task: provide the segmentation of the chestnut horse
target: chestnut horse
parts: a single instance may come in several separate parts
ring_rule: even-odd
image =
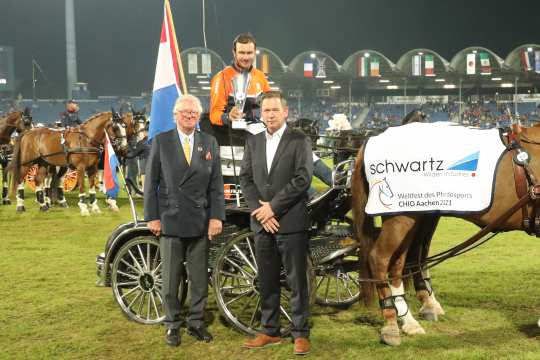
[[[391,345],[399,345],[401,340],[398,324],[397,310],[392,291],[401,284],[405,263],[413,251],[424,260],[440,215],[412,213],[384,216],[381,229],[375,228],[373,218],[367,215],[364,210],[367,203],[369,193],[368,184],[364,170],[364,146],[358,151],[352,182],[353,209],[355,229],[362,248],[361,271],[361,278],[372,280],[362,282],[364,301],[368,303],[372,302],[376,290],[385,322],[381,332],[381,338],[384,343]],[[499,162],[495,179],[493,199],[491,207],[484,211],[459,215],[447,215],[461,218],[482,227],[490,225],[490,231],[524,230],[524,218],[533,215],[533,202],[524,197],[518,197],[514,177],[514,150],[507,150]],[[532,172],[538,174],[540,170],[540,127],[524,128],[516,135],[522,148],[530,154],[530,168]],[[417,289],[417,297],[423,301],[425,306],[433,308],[433,304],[429,302],[428,290]],[[515,211],[518,201],[522,201],[526,206],[524,212]]]
[[[0,165],[2,168],[2,205],[9,205],[11,202],[8,196],[8,175],[7,166],[12,153],[13,146],[11,142],[11,136],[16,131],[20,134],[24,131],[30,129],[32,126],[32,119],[29,108],[25,108],[25,111],[14,111],[9,113],[5,116],[0,118]]]
[[[13,172],[14,179],[12,189],[13,193],[22,182],[29,168],[34,164],[39,164],[38,172],[35,178],[36,188],[36,196],[41,210],[46,211],[48,207],[45,201],[42,184],[49,167],[69,167],[77,170],[79,193],[79,207],[83,216],[89,215],[85,190],[85,172],[89,176],[89,184],[90,202],[93,212],[100,212],[95,198],[97,165],[100,153],[100,147],[104,144],[106,131],[109,136],[110,140],[118,149],[123,151],[127,148],[126,131],[123,121],[113,112],[103,112],[93,116],[80,126],[63,130],[58,130],[45,128],[33,129],[23,134],[16,142],[13,160],[10,166]],[[17,212],[24,211],[24,200],[17,195]]]

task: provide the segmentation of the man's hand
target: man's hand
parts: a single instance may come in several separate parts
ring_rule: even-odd
[[[222,221],[218,219],[211,219],[209,220],[208,231],[208,236],[209,240],[212,240],[214,236],[219,235],[222,231]]]
[[[161,224],[160,220],[152,220],[147,223],[147,225],[150,231],[156,236],[160,236],[161,232]]]
[[[267,221],[261,224],[263,225],[264,230],[272,234],[277,233],[277,232],[279,228],[279,223],[274,216]]]
[[[269,219],[275,216],[275,215],[271,207],[269,202],[264,202],[266,201],[259,200],[259,202],[262,206],[252,212],[251,215],[256,217],[255,218],[262,224],[266,223]]]
[[[235,106],[234,106],[229,113],[228,117],[229,117],[230,120],[234,121],[242,119],[244,115],[240,109]]]

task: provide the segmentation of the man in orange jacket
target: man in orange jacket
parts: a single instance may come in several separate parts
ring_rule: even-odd
[[[254,110],[257,106],[257,97],[263,92],[269,91],[270,87],[264,73],[253,66],[256,54],[256,42],[254,37],[248,33],[244,33],[237,36],[233,43],[233,64],[226,67],[212,78],[211,83],[210,116],[210,120],[213,125],[223,126],[228,125],[233,121],[239,120],[244,118],[249,123],[257,120]],[[250,79],[246,94],[247,98],[243,111],[235,106],[233,92],[232,79],[236,76],[244,76],[246,81],[249,75]]]

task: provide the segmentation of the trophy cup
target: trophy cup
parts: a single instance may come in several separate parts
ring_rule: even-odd
[[[247,90],[250,82],[251,76],[249,72],[245,78],[243,74],[239,74],[232,79],[233,94],[235,105],[239,109],[243,114],[247,96]],[[247,124],[245,119],[241,119],[232,121],[232,129],[247,129]]]

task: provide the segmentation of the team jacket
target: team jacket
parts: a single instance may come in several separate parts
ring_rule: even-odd
[[[234,105],[234,100],[232,82],[232,78],[241,73],[235,66],[227,66],[213,77],[211,83],[210,116],[211,124],[223,126],[228,124],[228,113]],[[247,98],[244,111],[246,114],[246,120],[254,120],[253,110],[255,107],[257,97],[263,92],[269,91],[270,87],[264,73],[254,67],[250,70],[251,78],[247,92]]]

